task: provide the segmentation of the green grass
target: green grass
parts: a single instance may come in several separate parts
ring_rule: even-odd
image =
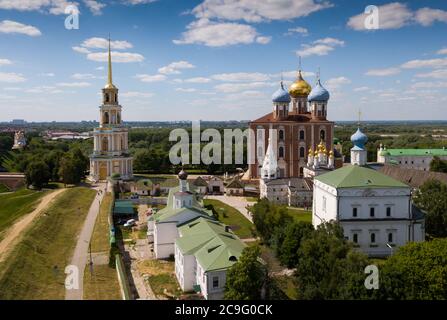
[[[139,263],[137,267],[140,273],[147,275],[147,278],[152,290],[156,296],[163,298],[168,298],[172,296],[179,297],[182,293],[174,273],[174,268],[175,269],[173,261],[159,260],[147,260]],[[165,294],[165,289],[168,293],[168,295]]]
[[[245,197],[246,199],[246,201],[251,202],[256,202],[260,199],[259,198],[255,197]]]
[[[93,269],[93,274],[90,273],[89,266],[87,265],[85,270],[84,277],[84,289],[83,295],[84,300],[122,300],[116,269],[112,268],[107,265],[95,265]]]
[[[297,221],[301,221],[309,223],[312,223],[312,211],[310,211],[294,208],[288,207],[287,210],[288,210],[288,214],[292,217]]]
[[[218,220],[223,223],[231,227],[233,232],[239,237],[243,239],[246,238],[253,238],[252,230],[254,226],[245,216],[236,209],[218,200],[208,199],[204,199],[204,206],[212,206],[214,211],[218,216]]]
[[[0,240],[2,237],[2,232],[12,225],[15,221],[24,215],[30,212],[36,208],[40,199],[47,193],[43,192],[34,191],[26,189],[22,189],[12,193],[0,194]]]
[[[91,243],[91,248],[92,252],[100,252],[109,251],[110,247],[110,229],[108,220],[110,205],[111,205],[112,197],[110,193],[107,193],[102,200],[100,208],[100,212],[97,218],[92,236]]]
[[[12,300],[33,299],[65,299],[64,272],[65,268],[70,262],[78,236],[96,192],[93,190],[80,187],[65,190],[55,201],[38,219],[28,232],[24,236],[22,241],[14,248],[9,258],[0,265],[0,299]]]
[[[8,187],[5,185],[4,184],[0,184],[0,193],[10,192],[8,191],[10,191]]]

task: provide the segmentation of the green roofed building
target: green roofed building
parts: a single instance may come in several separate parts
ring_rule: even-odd
[[[355,246],[370,256],[375,257],[384,257],[393,253],[395,249],[412,241],[425,241],[424,218],[420,211],[412,205],[411,192],[411,187],[391,177],[372,169],[367,166],[367,155],[365,145],[368,137],[360,129],[350,138],[354,145],[351,151],[351,164],[330,172],[314,177],[312,223],[315,228],[324,222],[337,221],[342,226],[345,238],[353,242]]]
[[[228,227],[216,221],[201,218],[195,220],[183,225],[178,228],[179,236],[176,240],[175,251],[175,270],[177,278],[183,291],[192,291],[196,288],[200,288],[201,294],[207,299],[223,299],[226,277],[226,272],[233,264],[237,262],[245,245]]]
[[[442,160],[447,160],[447,148],[437,149],[388,149],[382,145],[381,145],[377,152],[377,161],[380,163],[389,164],[393,164],[398,166],[402,168],[410,169],[414,169],[426,171],[430,171],[430,164],[434,157],[438,157]]]

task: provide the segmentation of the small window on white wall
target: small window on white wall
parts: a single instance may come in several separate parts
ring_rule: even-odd
[[[213,278],[213,284],[212,282],[213,288],[218,288],[219,286],[219,277],[215,276]]]
[[[323,196],[323,211],[326,212],[326,208],[327,202],[326,204],[327,200],[325,196]]]

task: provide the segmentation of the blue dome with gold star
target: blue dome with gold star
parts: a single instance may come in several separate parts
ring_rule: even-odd
[[[322,86],[320,81],[319,79],[315,87],[313,88],[308,97],[308,100],[309,102],[316,101],[324,102],[329,100],[330,96],[329,92]]]
[[[281,82],[280,88],[272,95],[272,101],[275,103],[289,103],[291,102],[291,98],[289,93],[288,92],[284,87],[283,83]]]

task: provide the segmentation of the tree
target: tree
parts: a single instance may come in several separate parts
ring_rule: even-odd
[[[388,299],[410,300],[421,299],[427,300],[440,299],[444,300],[447,299],[447,239],[434,239],[436,240],[415,243],[411,242],[399,248],[397,252],[386,261],[380,273],[380,290],[381,298]]]
[[[272,241],[275,234],[277,228],[284,228],[288,224],[292,222],[293,218],[287,214],[287,208],[283,206],[279,206],[269,202],[265,197],[255,204],[252,208],[253,217],[253,221],[255,225],[257,231],[263,240],[268,243]]]
[[[344,239],[342,227],[335,223],[324,223],[303,240],[298,251],[298,258],[296,278],[298,285],[297,292],[299,299],[361,299],[368,298],[371,294],[366,289],[363,284],[365,277],[363,272],[365,267],[368,263],[367,257],[363,254],[353,250],[351,244]]]
[[[430,171],[437,172],[447,173],[447,161],[441,160],[439,157],[435,156],[430,163]]]
[[[425,220],[426,233],[435,237],[447,237],[447,185],[437,180],[429,180],[421,186],[414,197],[414,201],[417,207],[421,209],[426,213]]]
[[[35,188],[40,189],[46,184],[49,182],[51,175],[48,167],[43,161],[39,160],[35,160],[28,165],[25,172],[26,180],[28,185],[33,185]]]
[[[304,222],[300,221],[298,222],[294,221],[286,226],[285,229],[281,228],[277,233],[278,234],[283,234],[283,237],[282,241],[277,241],[280,243],[276,243],[276,254],[281,264],[289,268],[293,268],[297,265],[298,261],[298,250],[301,244],[301,241],[309,236],[312,232],[314,230],[311,224]],[[280,230],[285,230],[283,233]]]
[[[76,147],[71,150],[70,149],[69,155],[72,159],[75,167],[76,168],[77,176],[79,177],[79,181],[83,179],[85,176],[85,172],[88,167],[89,163],[89,159],[85,156],[79,147]]]
[[[266,271],[264,267],[259,261],[260,249],[258,246],[251,246],[244,249],[239,259],[227,272],[224,298],[228,300],[256,300],[261,298],[261,291],[266,279]]]
[[[58,174],[65,186],[68,184],[76,184],[80,182],[81,180],[78,169],[76,166],[75,162],[71,156],[67,155],[65,155],[60,161]]]

